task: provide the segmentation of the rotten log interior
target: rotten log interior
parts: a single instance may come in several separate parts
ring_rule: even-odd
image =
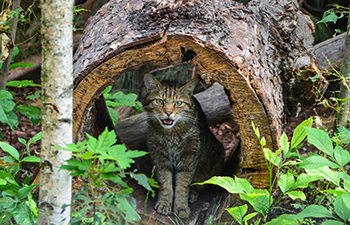
[[[316,69],[314,61],[312,29],[312,24],[308,17],[298,11],[298,6],[292,0],[252,1],[246,6],[233,1],[217,1],[213,0],[201,1],[152,1],[132,0],[128,1],[112,0],[101,8],[87,23],[82,41],[75,55],[74,68],[74,128],[75,142],[85,138],[84,133],[88,132],[96,136],[107,126],[113,130],[101,93],[108,86],[116,82],[123,72],[134,71],[145,65],[164,67],[171,65],[177,66],[186,61],[197,67],[197,74],[208,84],[216,82],[222,85],[228,98],[231,115],[238,124],[240,129],[241,143],[238,169],[236,175],[247,179],[255,188],[267,188],[269,184],[269,175],[261,149],[251,125],[252,120],[260,131],[260,135],[266,139],[266,147],[274,150],[278,149],[277,143],[282,132],[285,118],[294,114],[298,105],[313,99],[312,91],[315,87],[321,90],[325,80],[313,83],[307,78],[315,75],[316,71],[304,70],[298,76],[295,72],[301,69]],[[192,211],[190,222],[194,224],[203,224],[210,215],[214,215],[214,221],[222,215],[224,206],[242,204],[233,196],[223,193],[198,202],[190,206]],[[152,199],[148,201],[145,215],[143,214],[145,194],[136,184],[134,191],[138,210],[148,223],[157,222],[164,224],[171,224],[168,217],[157,214],[153,209],[154,203]],[[138,127],[130,126],[130,132],[138,132]],[[221,209],[215,210],[219,204]],[[122,129],[117,127],[117,132]]]

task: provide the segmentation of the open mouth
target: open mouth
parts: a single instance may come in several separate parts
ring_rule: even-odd
[[[174,120],[169,119],[166,119],[162,120],[163,125],[168,125],[169,126],[173,124]]]

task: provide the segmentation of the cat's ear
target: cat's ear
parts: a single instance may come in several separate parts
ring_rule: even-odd
[[[198,79],[196,78],[194,79],[193,79],[180,88],[180,92],[184,92],[189,95],[192,96],[195,88],[198,82]]]
[[[160,90],[162,86],[162,85],[154,76],[150,74],[146,74],[144,77],[144,83],[147,89],[148,94],[149,93],[153,90],[159,89]]]

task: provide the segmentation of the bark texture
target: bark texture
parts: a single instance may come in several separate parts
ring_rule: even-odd
[[[42,144],[40,174],[40,187],[38,208],[39,212],[38,224],[69,224],[70,216],[70,207],[67,207],[63,213],[61,208],[64,204],[69,205],[71,202],[71,181],[70,172],[59,168],[65,161],[71,157],[71,152],[56,149],[54,146],[65,146],[64,143],[72,143],[72,135],[73,84],[72,30],[74,0],[69,0],[60,1],[56,0],[45,0],[41,2],[42,4],[42,25],[41,29],[42,39],[42,70],[41,74],[42,88]]]
[[[313,39],[313,25],[309,18],[298,11],[298,3],[292,0],[252,1],[246,6],[233,1],[198,0],[182,1],[172,1],[112,0],[100,9],[87,23],[82,41],[75,55],[74,64],[74,141],[81,141],[84,137],[84,131],[95,135],[106,126],[110,126],[110,119],[106,110],[98,106],[102,100],[101,93],[105,87],[114,83],[123,72],[136,70],[145,65],[164,67],[170,65],[175,66],[187,61],[197,68],[197,74],[207,83],[217,82],[223,86],[230,103],[231,114],[240,127],[241,143],[237,176],[247,178],[256,188],[265,188],[269,186],[269,175],[262,152],[251,125],[253,121],[267,141],[267,148],[274,150],[278,149],[277,142],[283,130],[285,118],[294,114],[299,104],[305,104],[314,98],[314,93],[322,92],[322,88],[326,81],[321,77],[318,82],[312,82],[309,78],[316,74],[317,68],[314,62]],[[215,205],[224,205],[225,197],[212,198],[208,212],[213,212]],[[156,221],[159,215],[152,214],[155,210],[150,210],[150,217]],[[137,204],[142,211],[144,204],[141,199]],[[191,223],[197,224],[198,218],[190,217]],[[103,118],[103,122],[95,123]],[[159,218],[162,222],[164,217]]]

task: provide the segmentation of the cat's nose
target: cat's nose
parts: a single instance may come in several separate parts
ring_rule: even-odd
[[[172,114],[172,111],[165,111],[165,113],[168,117],[169,116]]]

